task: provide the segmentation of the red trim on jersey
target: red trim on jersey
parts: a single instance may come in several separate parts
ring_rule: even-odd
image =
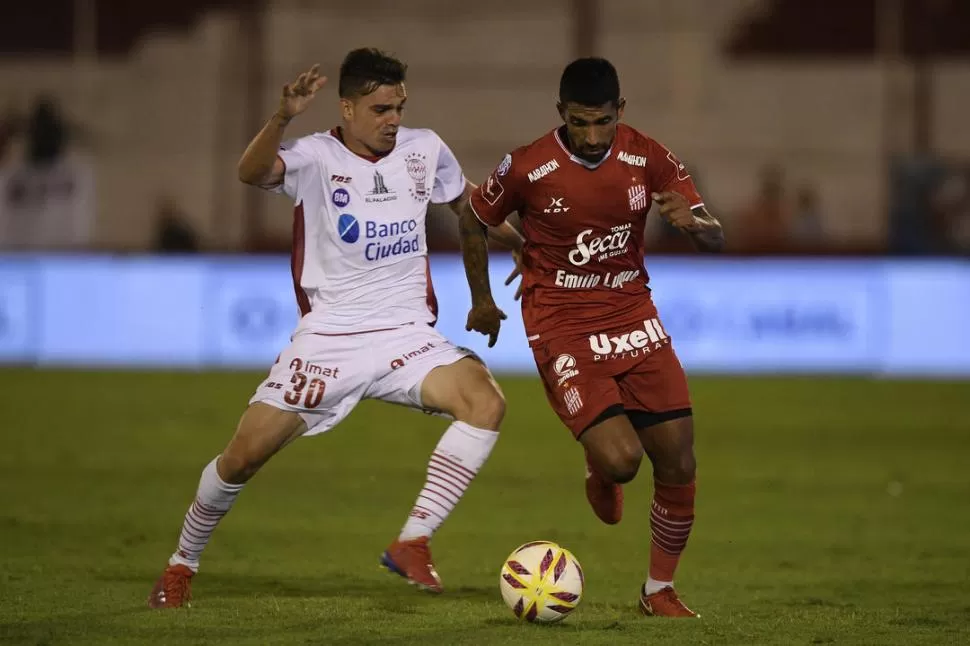
[[[341,128],[338,126],[331,129],[330,134],[340,142],[349,151],[361,158],[372,163],[376,163],[388,155],[392,151],[388,151],[382,155],[364,155],[357,153],[348,147],[343,137]]]
[[[427,284],[426,303],[434,318],[434,319],[431,323],[432,327],[436,323],[438,315],[438,304],[434,289],[430,272],[430,260],[426,255],[426,278]]]
[[[301,316],[305,316],[311,309],[309,298],[301,285],[301,281],[304,264],[305,244],[305,224],[303,204],[301,200],[294,208],[294,212],[291,259],[291,271],[294,289]]]

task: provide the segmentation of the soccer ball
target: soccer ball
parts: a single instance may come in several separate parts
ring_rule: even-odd
[[[524,544],[512,552],[503,565],[500,577],[500,588],[505,601],[517,618],[530,622],[549,623],[559,621],[569,614],[579,605],[584,589],[584,576],[581,566],[573,554],[554,542],[536,541]]]

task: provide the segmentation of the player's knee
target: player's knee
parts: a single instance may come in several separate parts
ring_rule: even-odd
[[[464,395],[463,410],[456,416],[458,420],[479,428],[498,431],[504,417],[506,405],[504,396],[494,384],[489,381],[483,383],[480,387]]]
[[[655,475],[661,481],[670,484],[688,484],[694,480],[696,475],[696,462],[693,451],[684,451],[668,459],[657,465]]]
[[[221,454],[217,466],[217,473],[224,482],[231,484],[241,484],[247,482],[258,470],[261,464],[245,451],[231,445]]]
[[[642,449],[639,450],[635,447],[621,449],[612,453],[607,458],[605,467],[606,475],[614,482],[620,484],[628,483],[634,479],[638,472],[643,457],[643,453]]]

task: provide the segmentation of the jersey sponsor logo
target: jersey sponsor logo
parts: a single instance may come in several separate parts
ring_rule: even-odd
[[[335,378],[339,378],[339,367],[324,367],[299,357],[292,359],[289,366],[292,371],[301,371],[310,375],[320,375],[324,377]]]
[[[690,175],[684,164],[674,156],[672,152],[668,151],[667,160],[675,166],[678,180],[683,181],[689,178]]]
[[[365,222],[365,239],[370,240],[364,248],[364,255],[367,260],[374,261],[418,252],[420,248],[420,235],[416,231],[418,227],[417,219],[407,219],[402,221],[387,223]]]
[[[427,167],[424,161],[425,155],[418,153],[410,153],[405,160],[406,169],[414,184],[410,192],[413,198],[417,201],[426,201],[429,197],[426,184],[427,174]]]
[[[360,233],[360,228],[359,223],[353,214],[341,214],[338,219],[338,235],[345,243],[354,243],[358,240]]]
[[[614,226],[608,234],[593,238],[588,237],[593,233],[593,229],[587,229],[579,233],[576,239],[576,246],[568,255],[569,262],[576,266],[582,266],[588,263],[594,257],[600,261],[625,253],[631,234],[631,224]]]
[[[624,151],[620,151],[617,156],[618,160],[630,165],[640,167],[645,167],[647,163],[647,158],[644,156],[631,154]]]
[[[597,287],[600,283],[602,278],[599,274],[577,274],[569,273],[563,270],[557,270],[555,280],[555,286],[560,287],[569,288],[573,289],[578,288],[585,288],[585,289]]]
[[[634,270],[625,270],[618,273],[607,272],[603,274],[579,274],[569,273],[563,270],[557,270],[554,284],[558,287],[573,289],[590,289],[601,286],[612,289],[620,289],[627,283],[636,279],[640,274],[640,269]]]
[[[554,214],[565,213],[569,211],[571,207],[564,205],[564,197],[551,197],[549,206],[548,206],[542,211],[547,214]]]
[[[641,184],[632,186],[628,190],[628,194],[630,210],[635,213],[646,209],[648,205],[646,187]]]
[[[528,173],[528,178],[530,183],[534,183],[560,167],[559,163],[555,158],[542,164]]]
[[[494,174],[489,176],[484,184],[480,188],[481,194],[486,203],[492,206],[494,206],[504,193],[504,188],[495,175]]]
[[[405,353],[400,356],[393,359],[390,363],[390,369],[395,370],[404,367],[407,362],[431,351],[436,346],[430,341],[418,348]]]
[[[370,203],[382,203],[397,200],[396,192],[388,188],[385,183],[383,176],[379,171],[375,171],[373,176],[374,186],[365,197],[365,202]]]
[[[364,248],[364,258],[369,261],[375,261],[387,258],[419,252],[420,248],[420,235],[417,231],[419,222],[414,218],[392,222],[386,222],[364,221],[363,231],[365,240],[368,241]],[[356,243],[360,239],[361,231],[360,223],[355,216],[348,214],[342,214],[338,219],[338,233],[342,241],[351,244]]]
[[[562,354],[557,357],[554,363],[554,370],[558,377],[557,383],[557,387],[561,387],[569,379],[579,375],[579,372],[576,368],[576,360],[572,355],[566,354]]]
[[[350,183],[352,178],[349,176],[340,175],[336,174],[332,174],[330,179],[332,183]]]
[[[350,194],[345,188],[338,188],[332,192],[332,200],[335,206],[339,208],[343,208],[349,205],[350,199]]]
[[[511,154],[506,154],[498,166],[495,171],[497,176],[505,176],[511,168],[512,162],[512,158]]]
[[[660,348],[671,341],[657,318],[652,318],[643,322],[643,329],[635,329],[630,332],[614,336],[610,336],[604,333],[594,334],[589,337],[589,344],[595,361],[611,360],[621,358],[634,358]]]

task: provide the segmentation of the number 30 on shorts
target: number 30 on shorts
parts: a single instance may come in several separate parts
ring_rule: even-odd
[[[301,372],[294,372],[290,380],[292,385],[290,389],[285,392],[283,397],[285,402],[291,405],[299,405],[301,399],[305,397],[304,402],[304,406],[309,409],[316,408],[321,402],[325,393],[326,385],[324,381],[318,378],[309,379],[305,373]]]

